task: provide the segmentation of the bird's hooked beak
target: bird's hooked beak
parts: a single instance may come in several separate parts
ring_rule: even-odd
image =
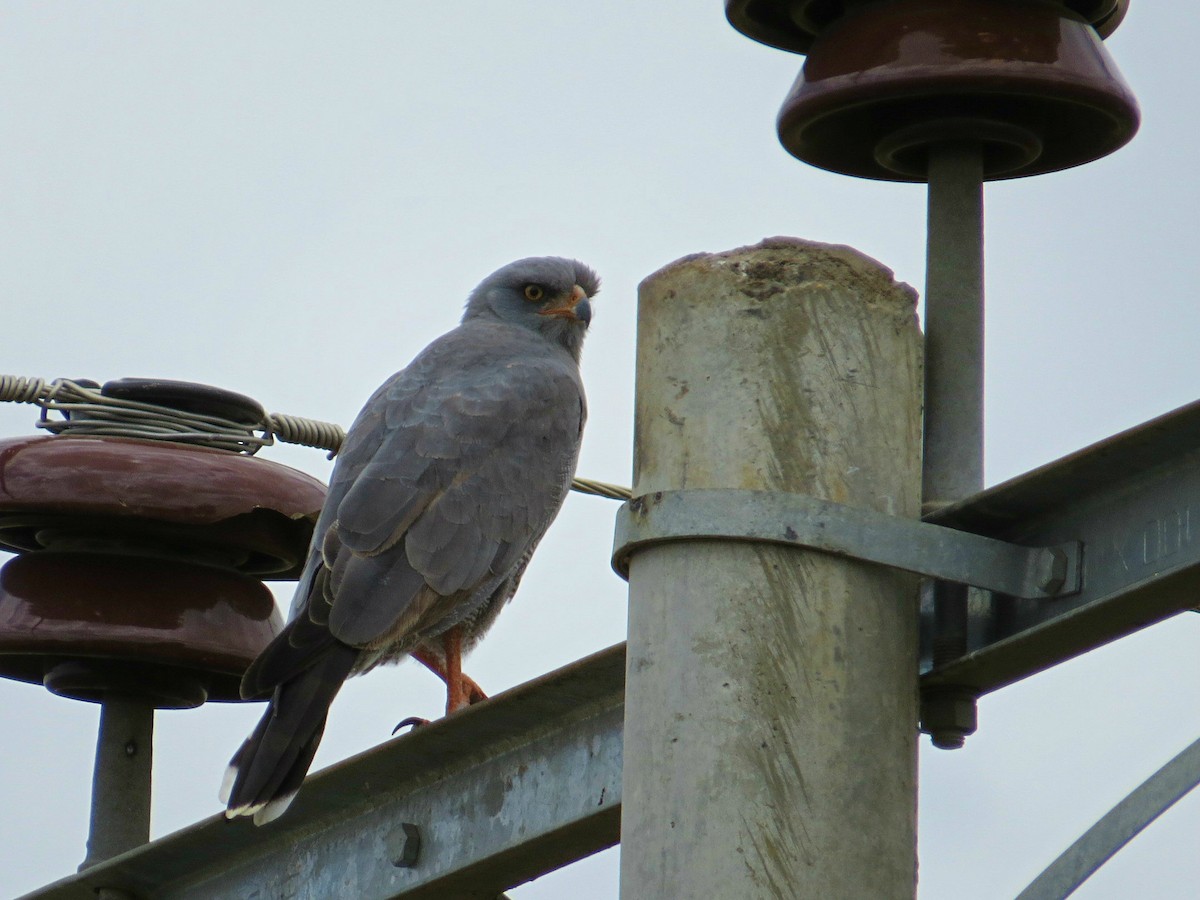
[[[539,315],[559,317],[582,322],[586,325],[590,323],[592,312],[587,293],[578,285],[574,285],[569,295],[560,303],[539,311]]]

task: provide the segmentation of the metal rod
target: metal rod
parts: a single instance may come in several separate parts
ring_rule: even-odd
[[[969,142],[942,142],[929,148],[927,259],[925,303],[925,387],[922,512],[931,513],[977,492],[983,487],[984,321],[983,161],[981,145]],[[964,585],[937,581],[930,586],[934,615],[933,664],[935,668],[966,655],[968,634],[968,588]],[[966,735],[975,730],[974,702],[965,693],[945,691],[923,695],[922,722],[936,746],[946,749],[961,747]]]
[[[932,145],[929,152],[927,264],[925,303],[925,380],[923,506],[925,513],[971,495],[983,487],[984,283],[982,150],[978,144],[953,142]]]
[[[1062,900],[1071,894],[1116,853],[1144,829],[1200,783],[1200,740],[1197,740],[1156,772],[1115,806],[1066,850],[1019,895],[1017,900]]]
[[[154,709],[144,699],[107,693],[102,700],[94,773],[87,856],[79,870],[83,870],[148,842],[150,830],[152,750]]]
[[[904,897],[915,890],[916,632],[915,580],[896,572],[798,547],[716,538],[648,545],[631,553],[622,822],[621,897]],[[635,457],[636,495],[673,490],[729,489],[800,493],[915,518],[919,507],[919,349],[912,294],[872,261],[848,250],[775,239],[725,254],[690,256],[643,281],[639,299]]]

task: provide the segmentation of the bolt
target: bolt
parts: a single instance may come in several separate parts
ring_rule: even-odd
[[[1068,561],[1066,553],[1061,548],[1046,548],[1043,552],[1039,561],[1040,574],[1038,588],[1050,597],[1056,594],[1064,587],[1067,575]]]
[[[414,868],[420,855],[421,843],[421,837],[417,825],[410,823],[401,823],[399,831],[393,834],[389,843],[389,851],[393,866],[400,868]]]

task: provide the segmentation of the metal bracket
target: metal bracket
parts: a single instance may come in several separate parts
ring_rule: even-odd
[[[1045,599],[1079,592],[1081,584],[1081,543],[1070,542],[1050,547],[1022,546],[950,528],[897,517],[797,494],[726,489],[666,491],[639,496],[623,505],[617,514],[612,567],[627,580],[630,557],[644,547],[680,540],[728,540],[771,543],[806,548],[892,567],[950,582],[965,584],[1024,599]]]

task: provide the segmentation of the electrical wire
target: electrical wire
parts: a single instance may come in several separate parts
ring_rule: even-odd
[[[251,455],[276,441],[329,450],[329,459],[334,457],[345,439],[345,431],[336,424],[287,414],[269,413],[258,423],[241,423],[223,417],[105,395],[93,381],[62,379],[49,380],[0,374],[0,401],[34,404],[43,410],[35,426],[57,435],[126,437],[184,443]],[[575,478],[571,486],[576,492],[622,501],[631,499],[631,491],[625,487],[583,478]]]

